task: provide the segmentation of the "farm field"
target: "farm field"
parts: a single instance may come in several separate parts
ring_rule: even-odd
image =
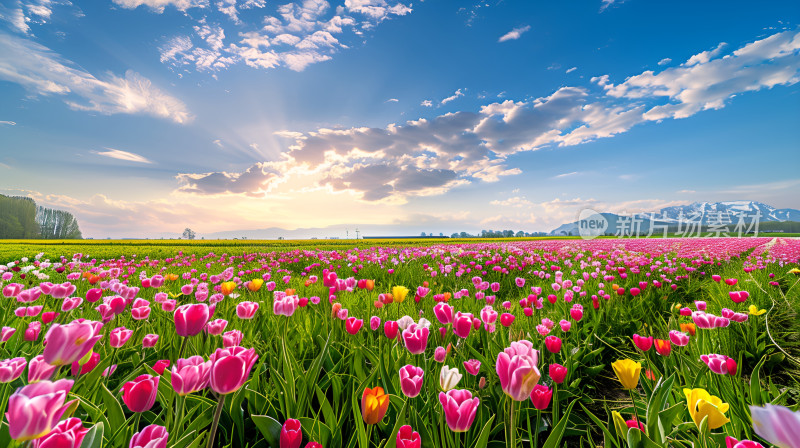
[[[0,352],[0,446],[67,447],[417,448],[422,447],[800,447],[800,323],[800,239],[770,236],[753,238],[415,240],[205,241],[141,240],[109,241],[12,241],[0,243],[0,273],[2,280]]]

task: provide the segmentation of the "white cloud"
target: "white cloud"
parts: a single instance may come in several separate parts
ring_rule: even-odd
[[[386,103],[395,102],[399,102],[399,99],[395,98],[390,98],[383,102]]]
[[[460,97],[464,96],[464,94],[461,89],[457,89],[454,93],[454,94],[448,97],[443,99],[440,104],[443,105],[448,103]]]
[[[75,6],[68,0],[8,0],[5,5],[0,3],[0,21],[4,21],[8,23],[12,29],[24,34],[30,33],[31,29],[31,24],[41,25],[50,21],[54,8],[59,7],[66,7],[72,10],[73,14],[77,17],[83,16],[79,8]]]
[[[91,111],[106,114],[126,113],[131,114],[145,114],[168,119],[178,123],[185,123],[193,119],[184,103],[153,86],[150,80],[133,71],[127,71],[123,77],[108,73],[103,80],[98,78],[43,46],[30,40],[0,33],[0,48],[4,48],[0,55],[0,79],[20,84],[31,93],[44,96],[59,95],[69,107],[76,110]]]
[[[667,100],[666,104],[660,104],[648,109],[643,117],[647,120],[660,120],[666,118],[685,118],[703,110],[723,108],[727,100],[738,94],[769,88],[779,85],[791,85],[800,81],[800,32],[785,31],[751,43],[722,57],[717,57],[721,51],[722,45],[711,51],[705,51],[694,56],[681,66],[668,68],[657,74],[651,70],[629,78],[617,85],[611,83],[601,84],[609,96],[637,101],[642,99]]]
[[[209,3],[208,0],[113,0],[114,3],[123,8],[130,9],[134,9],[140,6],[145,6],[158,13],[163,13],[166,6],[171,6],[180,11],[185,11],[191,8],[203,8],[207,7]]]
[[[490,205],[498,206],[519,207],[529,206],[532,205],[532,202],[522,197],[518,196],[514,196],[504,200],[494,200],[490,202]]]
[[[218,10],[226,15],[236,26],[233,30],[217,23],[212,24],[205,16],[193,28],[193,35],[173,36],[161,48],[161,61],[178,68],[193,64],[198,71],[219,71],[239,62],[259,70],[285,67],[295,71],[302,71],[310,65],[332,59],[334,54],[350,47],[343,39],[355,38],[363,42],[362,30],[373,28],[383,21],[393,16],[402,16],[411,12],[411,8],[395,1],[390,4],[383,0],[349,0],[333,9],[327,0],[307,0],[279,5],[276,14],[264,17],[262,27],[253,29],[250,23],[243,23],[238,16],[238,11],[247,7],[264,7],[264,0],[251,0],[243,4],[234,0],[218,0],[215,4]],[[173,2],[178,8],[189,8],[193,5]],[[140,4],[143,0],[121,0]]]
[[[661,59],[658,63],[659,66],[661,66],[669,64],[673,60],[670,58],[663,58],[665,59]]]
[[[602,12],[611,6],[615,4],[620,4],[624,2],[624,0],[601,0],[601,3],[600,12]]]
[[[148,164],[152,164],[153,162],[142,156],[134,153],[116,149],[110,148],[106,148],[105,147],[106,151],[90,151],[93,153],[102,156],[116,159],[126,161]]]
[[[513,29],[499,38],[497,42],[505,42],[511,40],[515,40],[520,38],[522,34],[530,30],[532,28],[529,26],[524,26],[522,27],[518,27]]]
[[[433,102],[430,100],[423,100],[420,104],[421,106],[426,107],[431,107],[433,106]]]
[[[578,69],[576,68],[578,67],[573,67],[569,69],[564,73],[570,73]]]
[[[366,201],[404,203],[409,197],[435,194],[477,182],[497,182],[501,177],[522,174],[521,169],[507,167],[509,156],[518,152],[534,151],[547,146],[571,146],[624,133],[636,125],[653,120],[652,113],[668,106],[694,107],[687,116],[702,110],[707,101],[765,87],[796,82],[800,71],[800,33],[781,33],[744,46],[730,55],[684,67],[668,68],[658,74],[649,71],[629,78],[616,86],[607,75],[591,79],[600,93],[581,87],[562,87],[548,96],[522,101],[508,100],[486,104],[477,111],[459,111],[382,127],[322,128],[306,132],[281,131],[278,135],[291,141],[282,161],[269,164],[277,179],[289,180],[291,172],[316,173],[316,188],[338,193],[347,193]],[[578,176],[579,172],[567,172],[554,177],[560,179]],[[620,179],[633,180],[632,174],[621,174]],[[222,178],[229,178],[235,174],[221,173]],[[453,98],[464,94],[458,89]],[[679,118],[683,115],[661,117]],[[195,188],[197,194],[204,190]]]
[[[4,125],[15,126],[16,124],[16,122],[12,121],[0,121],[0,125]]]

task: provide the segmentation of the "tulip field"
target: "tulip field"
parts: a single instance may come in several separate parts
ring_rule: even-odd
[[[583,447],[800,448],[800,238],[752,238],[517,240],[485,242],[392,242],[341,241],[333,248],[284,242],[278,247],[214,242],[213,247],[156,245],[151,247],[77,242],[26,253],[33,245],[0,243],[0,416],[0,447],[258,448]]]

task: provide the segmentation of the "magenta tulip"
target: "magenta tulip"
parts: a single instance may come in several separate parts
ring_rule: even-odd
[[[458,336],[462,338],[467,338],[469,335],[472,328],[472,322],[473,318],[472,314],[458,312],[455,317],[453,323],[453,332]]]
[[[539,384],[537,384],[533,389],[530,394],[530,398],[535,408],[539,410],[545,410],[549,405],[552,397],[553,391],[547,387]]]
[[[8,383],[20,377],[28,363],[26,359],[21,357],[11,359],[7,359],[0,361],[0,383]]]
[[[421,439],[419,433],[413,430],[411,426],[407,425],[403,425],[400,429],[397,434],[396,441],[396,448],[421,448]]]
[[[466,371],[473,376],[477,376],[480,370],[481,362],[475,358],[470,360],[464,361],[463,365]]]
[[[47,363],[44,359],[43,355],[37,355],[36,357],[32,358],[28,364],[28,383],[34,383],[49,379],[58,367]]]
[[[255,314],[259,307],[259,303],[249,301],[245,301],[239,303],[236,308],[236,312],[237,316],[241,319],[248,320],[254,318]]]
[[[538,359],[538,352],[534,350],[529,350],[530,341],[519,341],[515,346],[512,342],[512,347],[508,347],[504,351],[499,353],[496,362],[496,371],[500,379],[502,390],[511,398],[516,401],[522,401],[528,399],[533,388],[538,382],[541,376],[537,367]]]
[[[10,436],[13,440],[20,442],[36,439],[50,433],[72,402],[65,403],[65,399],[73,384],[71,380],[63,379],[55,382],[43,381],[20,388],[9,397],[7,416]]]
[[[209,358],[212,362],[209,381],[211,389],[218,394],[223,395],[229,394],[234,392],[241,388],[248,378],[252,368],[258,358],[253,348],[247,349],[238,346],[233,348],[219,349]]]
[[[295,419],[287,419],[284,423],[281,429],[279,443],[280,448],[299,448],[302,442],[302,429],[300,421]]]
[[[153,406],[157,396],[159,377],[155,377],[148,374],[144,374],[137,377],[132,381],[126,382],[122,389],[124,402],[131,411],[139,413],[150,410]]]
[[[429,328],[420,327],[416,324],[412,324],[401,333],[406,347],[411,354],[422,354],[426,350],[429,334]]]
[[[134,331],[124,328],[126,327],[119,327],[111,330],[109,337],[109,343],[111,347],[115,348],[119,348],[125,345],[132,335]]]
[[[141,431],[134,434],[129,443],[129,448],[166,448],[169,435],[165,427],[153,424],[146,427]]]
[[[83,422],[78,418],[68,418],[58,423],[51,432],[44,436],[33,441],[32,448],[80,448],[83,440],[89,429],[83,427]]]
[[[545,338],[545,345],[548,351],[552,353],[557,353],[561,350],[562,344],[562,339],[552,335]]]
[[[155,334],[147,334],[143,339],[142,344],[143,348],[151,348],[155,346],[159,338],[159,335]]]
[[[473,398],[471,392],[467,390],[462,390],[454,389],[447,392],[439,392],[439,400],[442,406],[446,422],[451,431],[458,432],[464,432],[468,430],[473,423],[480,401],[478,397]]]
[[[206,361],[200,356],[193,356],[187,359],[179,359],[175,365],[171,368],[171,383],[175,392],[179,395],[183,396],[205,389],[209,383],[212,361]]]
[[[402,393],[411,399],[419,395],[423,384],[424,377],[424,373],[423,369],[409,364],[400,369],[399,374]]]
[[[209,305],[202,303],[190,304],[183,305],[177,308],[174,313],[174,319],[177,336],[188,337],[199,334],[203,329],[207,323],[210,317]]]

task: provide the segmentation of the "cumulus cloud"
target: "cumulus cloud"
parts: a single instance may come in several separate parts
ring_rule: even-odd
[[[166,7],[170,6],[180,11],[185,11],[191,8],[206,8],[209,4],[208,0],[112,0],[115,4],[123,8],[130,9],[134,9],[140,6],[144,6],[158,13],[163,13]]]
[[[182,173],[177,176],[180,185],[178,191],[203,195],[215,195],[229,193],[235,194],[258,195],[269,191],[272,185],[279,180],[276,172],[265,163],[256,163],[243,172],[239,173],[217,172],[198,174],[188,174]]]
[[[498,40],[498,42],[506,42],[506,41],[519,39],[522,35],[524,33],[530,30],[532,28],[529,26],[525,26],[519,27],[513,29],[502,36]]]
[[[215,3],[218,10],[237,26],[232,29],[225,24],[203,17],[193,28],[194,34],[174,36],[168,39],[161,47],[161,61],[177,68],[193,64],[198,71],[218,71],[238,63],[259,69],[268,69],[283,67],[296,71],[302,71],[310,65],[329,60],[339,51],[350,47],[346,41],[356,38],[363,41],[363,30],[371,29],[392,16],[402,16],[411,12],[411,8],[394,0],[391,4],[383,0],[348,0],[333,9],[327,0],[307,0],[279,5],[274,15],[265,16],[260,28],[241,21],[238,15],[240,9],[266,6],[264,1],[249,0],[245,3],[234,0],[221,0]],[[191,5],[172,1],[178,9],[191,7]],[[145,0],[118,0],[127,2],[140,3]],[[166,0],[146,0],[158,4]]]
[[[441,100],[441,105],[447,104],[448,103],[460,97],[464,96],[464,94],[461,89],[459,89],[454,92],[454,94]]]
[[[659,66],[661,66],[669,64],[673,60],[670,58],[662,58],[658,63]]]
[[[98,78],[43,46],[30,40],[6,34],[0,32],[0,79],[19,84],[34,95],[49,96],[58,95],[71,109],[98,112],[104,114],[145,114],[182,123],[190,121],[192,117],[184,103],[152,85],[150,80],[133,71],[127,71],[123,77],[109,73],[102,80]]]
[[[699,61],[691,65],[668,68],[659,73],[648,71],[617,84],[607,75],[592,78],[595,89],[565,86],[547,96],[523,101],[508,100],[486,104],[477,111],[459,111],[382,127],[322,128],[306,132],[283,131],[278,135],[289,140],[289,151],[283,154],[283,159],[270,165],[280,180],[313,172],[318,175],[317,187],[336,192],[350,192],[365,201],[402,202],[410,197],[435,194],[476,182],[497,182],[501,177],[521,174],[521,169],[507,167],[507,158],[513,154],[548,147],[576,145],[602,138],[609,138],[627,131],[638,124],[666,118],[681,118],[709,108],[723,107],[725,100],[736,94],[797,82],[800,71],[800,32],[783,32],[746,45],[728,55],[712,57],[705,62]],[[543,210],[565,204],[560,200],[554,204],[540,204]],[[236,176],[218,172],[216,178],[229,179]],[[555,176],[561,178],[579,175],[573,172]],[[194,187],[186,190],[201,193],[203,189]]]
[[[75,7],[69,0],[12,0],[4,4],[0,4],[0,21],[6,22],[10,25],[11,29],[24,34],[29,34],[31,30],[30,24],[35,24],[39,25],[47,23],[51,18],[56,7],[69,7],[77,17],[82,15],[79,8]]]
[[[420,104],[421,106],[426,107],[431,107],[433,106],[433,102],[430,100],[423,100]]]
[[[102,156],[115,159],[139,163],[151,164],[154,163],[143,156],[138,154],[121,150],[110,148],[106,148],[105,147],[106,151],[92,151],[92,153]]]

